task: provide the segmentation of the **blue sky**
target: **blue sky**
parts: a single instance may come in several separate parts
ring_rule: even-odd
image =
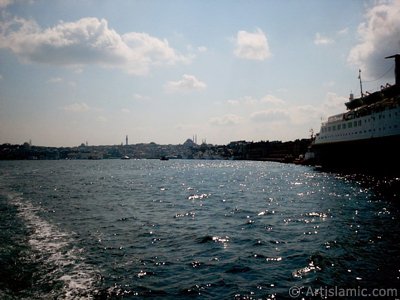
[[[365,90],[373,91],[386,82],[393,83],[393,62],[383,57],[400,52],[400,1],[301,0],[225,1],[121,1],[82,0],[78,1],[0,0],[0,143],[21,143],[31,140],[34,145],[73,146],[86,141],[91,145],[120,144],[128,134],[130,143],[153,142],[164,144],[178,144],[197,133],[198,141],[206,139],[208,143],[225,144],[231,141],[290,140],[309,136],[309,130],[319,131],[321,120],[344,110],[344,103],[351,92],[359,95],[358,71],[361,67]]]

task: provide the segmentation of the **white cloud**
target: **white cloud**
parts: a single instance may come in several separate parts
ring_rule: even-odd
[[[254,105],[256,105],[260,103],[259,99],[254,98],[251,96],[244,96],[241,100],[243,105],[244,104],[249,106]]]
[[[15,3],[26,5],[26,4],[30,4],[34,3],[35,0],[0,0],[0,9],[5,8]]]
[[[349,30],[347,26],[346,28],[344,28],[338,31],[337,33],[340,37],[341,36],[347,35]]]
[[[96,120],[101,123],[107,123],[108,121],[109,120],[105,117],[101,115],[100,115],[98,116],[97,116]]]
[[[331,92],[327,92],[324,101],[318,105],[304,105],[289,107],[287,110],[290,117],[291,121],[294,126],[300,126],[307,125],[319,129],[320,124],[320,120],[326,120],[330,116],[342,113],[345,109],[344,103],[348,101],[347,97],[340,96],[335,93]]]
[[[296,106],[289,109],[289,111],[291,119],[293,126],[309,124],[315,124],[319,125],[320,119],[324,114],[321,105],[317,106],[309,105],[303,105],[299,106]]]
[[[243,116],[238,119],[242,122],[248,121],[252,121],[254,126],[258,126],[253,123],[260,123],[260,126],[282,126],[282,128],[304,127],[304,133],[308,132],[307,126],[317,128],[320,124],[320,118],[326,119],[328,117],[343,112],[345,108],[344,103],[348,101],[347,97],[340,96],[332,92],[327,92],[322,102],[316,105],[293,105],[273,95],[269,94],[260,98],[254,98],[250,96],[243,97],[239,99],[231,99],[225,102],[231,107],[229,108]],[[212,124],[217,125],[231,125],[235,119],[231,114],[226,116],[212,119]],[[288,129],[288,135],[292,132]]]
[[[324,101],[318,105],[304,105],[289,107],[287,110],[290,116],[291,121],[294,125],[313,124],[318,124],[321,118],[326,119],[330,116],[341,113],[345,110],[345,105],[343,104],[349,100],[346,97],[340,96],[335,93],[331,92],[327,92]]]
[[[52,77],[54,78],[49,78],[51,79],[47,80],[47,83],[59,83],[63,82],[63,79],[60,77]]]
[[[238,100],[230,99],[232,100],[227,100],[227,103],[232,106],[236,106],[240,105],[240,101]]]
[[[13,1],[11,0],[0,0],[0,9],[3,8],[4,8],[13,3]]]
[[[269,94],[268,94],[264,96],[258,99],[259,98],[254,98],[251,96],[245,96],[239,99],[231,99],[227,100],[227,103],[232,106],[245,105],[249,106],[263,104],[271,104],[277,106],[286,104],[285,103],[285,101],[273,95]]]
[[[83,68],[79,67],[74,67],[73,70],[74,73],[79,74],[83,73]]]
[[[338,96],[337,94],[332,92],[328,92],[326,95],[325,101],[323,105],[323,111],[329,114],[334,114],[342,112],[345,108],[344,103],[348,101],[348,99],[342,96]]]
[[[86,103],[82,102],[83,103],[73,103],[69,105],[63,107],[64,110],[70,112],[85,112],[89,110],[90,108]]]
[[[261,104],[262,103],[266,103],[276,105],[284,105],[285,103],[285,101],[273,95],[268,94],[260,99]]]
[[[325,82],[323,84],[324,87],[330,88],[334,86],[335,86],[336,82],[335,84],[335,81],[331,81],[333,80]]]
[[[133,96],[135,100],[144,101],[150,100],[152,99],[148,96],[142,95],[137,93],[136,92]]]
[[[234,114],[227,114],[220,117],[215,117],[210,119],[209,123],[212,125],[221,126],[235,125],[240,124],[243,120],[243,118]]]
[[[3,22],[0,26],[0,48],[7,48],[25,62],[29,62],[78,67],[91,64],[106,67],[114,67],[123,69],[129,73],[137,75],[146,75],[153,66],[170,65],[189,62],[191,58],[180,54],[170,47],[167,40],[154,37],[146,33],[131,32],[121,35],[109,27],[107,20],[95,18],[83,18],[75,22],[61,22],[57,25],[50,28],[41,28],[35,21],[14,17],[13,19]]]
[[[324,100],[321,104],[317,105],[306,105],[296,106],[288,108],[289,113],[293,124],[306,124],[317,123],[321,118],[326,119],[330,116],[341,113],[345,110],[345,104],[348,100],[346,97],[340,96],[335,93],[331,92],[327,92]]]
[[[203,46],[201,46],[196,49],[200,52],[207,52],[208,48],[207,50],[207,47]]]
[[[314,39],[314,44],[317,45],[326,45],[331,44],[335,41],[333,39],[326,37],[322,36],[319,32],[317,32]]]
[[[197,79],[195,76],[191,75],[184,74],[181,80],[175,81],[170,81],[165,84],[164,87],[167,92],[178,92],[196,90],[201,90],[206,88],[206,84],[203,82]]]
[[[123,108],[122,107],[121,112],[125,114],[129,114],[130,112],[131,111],[127,108]]]
[[[234,53],[237,57],[244,59],[254,60],[258,60],[262,61],[270,57],[271,53],[269,47],[267,38],[263,31],[257,28],[256,32],[252,33],[245,31],[239,31],[236,38],[235,42],[236,46]]]
[[[300,106],[296,106],[293,110],[293,115],[295,115],[299,113],[303,115],[306,119],[310,119],[312,117],[313,119],[317,118],[316,115],[320,115],[321,113],[321,107],[310,105],[302,105]]]
[[[289,119],[290,119],[289,113],[286,110],[282,109],[270,109],[268,110],[258,111],[251,114],[251,118],[253,121],[262,122],[270,122],[285,121]]]
[[[224,127],[232,131],[234,125],[240,124],[240,126],[234,128],[236,133],[242,129],[247,130],[250,124],[253,131],[264,131],[268,138],[275,138],[280,139],[284,136],[297,139],[296,132],[303,132],[303,136],[307,136],[310,128],[314,128],[318,132],[321,122],[321,118],[324,120],[333,115],[343,112],[345,108],[344,103],[348,101],[346,97],[340,96],[332,92],[327,92],[323,100],[319,104],[313,105],[296,105],[285,101],[273,95],[269,94],[263,97],[257,98],[249,96],[243,97],[239,99],[230,99],[225,102],[235,114],[229,114],[210,119],[210,124]],[[249,132],[245,135],[250,136]]]
[[[400,0],[395,0],[390,2],[380,2],[368,10],[365,15],[365,22],[361,23],[358,28],[359,43],[351,49],[348,58],[348,62],[362,69],[363,73],[369,79],[374,79],[383,75],[394,62],[391,60],[385,60],[384,57],[395,54],[400,53]],[[388,73],[386,78],[392,78],[393,73]]]

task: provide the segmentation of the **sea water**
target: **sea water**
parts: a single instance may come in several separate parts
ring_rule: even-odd
[[[400,215],[398,191],[389,193],[377,188],[375,180],[324,172],[310,167],[267,162],[176,160],[111,160],[89,161],[0,161],[0,299],[131,299],[153,297],[164,299],[291,299],[296,298],[319,299],[333,289],[366,289],[369,293],[374,289],[390,289],[394,292],[400,284]],[[399,179],[393,177],[390,181],[398,184]]]

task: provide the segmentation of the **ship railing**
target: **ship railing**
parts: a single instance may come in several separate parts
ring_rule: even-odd
[[[335,116],[330,116],[328,119],[328,123],[339,121],[343,120],[343,118],[344,114],[342,112],[341,114],[333,115]]]

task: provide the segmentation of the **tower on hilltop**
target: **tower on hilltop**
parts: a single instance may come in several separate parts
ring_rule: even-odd
[[[128,146],[128,135],[126,135],[126,146]]]

